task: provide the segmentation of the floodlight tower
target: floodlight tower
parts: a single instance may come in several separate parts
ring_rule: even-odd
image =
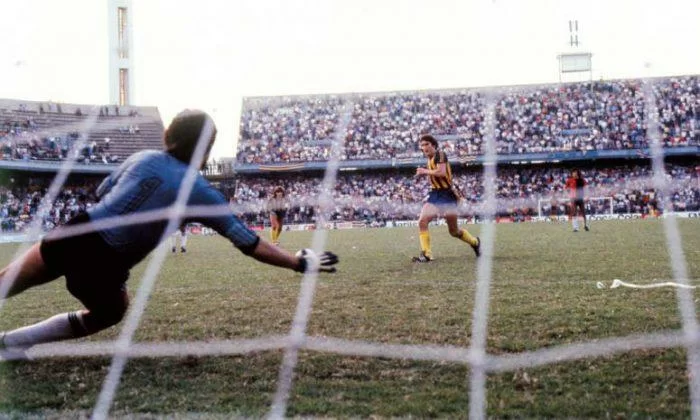
[[[564,51],[557,56],[559,63],[559,82],[574,81],[582,81],[580,77],[576,80],[562,80],[565,78],[576,79],[576,75],[588,73],[588,81],[592,81],[592,53],[583,50],[579,48],[580,44],[579,39],[579,20],[568,20],[569,36],[568,44]]]
[[[109,95],[111,104],[123,106],[130,105],[133,98],[134,75],[133,68],[133,62],[132,21],[130,12],[132,8],[132,0],[107,0],[108,8],[109,72]]]

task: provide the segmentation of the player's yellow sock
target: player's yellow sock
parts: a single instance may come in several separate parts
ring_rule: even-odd
[[[272,227],[271,226],[270,234],[271,240],[273,243],[277,242],[278,238],[278,231],[276,228]]]
[[[279,239],[281,235],[282,229],[282,227],[279,227],[277,230],[276,235],[276,239],[278,243],[279,241]]]
[[[430,242],[430,233],[427,231],[423,232],[419,233],[420,246],[425,255],[432,258],[432,254]]]
[[[461,240],[473,246],[476,246],[478,242],[476,238],[477,237],[472,236],[466,229],[460,229],[460,235],[457,237]]]

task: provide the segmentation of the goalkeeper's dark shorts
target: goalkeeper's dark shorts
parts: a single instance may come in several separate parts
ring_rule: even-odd
[[[458,204],[458,200],[454,193],[449,189],[434,189],[429,192],[427,203],[434,205],[441,210],[456,210]]]
[[[126,282],[129,277],[129,271],[131,264],[109,246],[97,232],[91,232],[65,237],[58,237],[63,228],[59,227],[46,235],[40,243],[40,252],[45,265],[53,277],[65,276],[68,291],[85,305],[89,310],[101,310],[122,305],[123,300],[122,296],[126,291]],[[65,226],[74,226],[89,223],[89,216],[85,213],[81,213],[70,220]]]

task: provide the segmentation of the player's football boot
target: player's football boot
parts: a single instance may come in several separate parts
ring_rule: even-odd
[[[481,255],[481,249],[480,251],[481,243],[480,239],[481,238],[477,237],[477,244],[475,245],[470,245],[474,251],[477,258],[478,257]]]
[[[584,227],[585,231],[589,231],[590,229],[588,225],[584,225]]]
[[[181,252],[184,253],[186,252],[186,248],[185,247],[181,247]]]
[[[433,257],[426,255],[426,253],[422,251],[418,257],[412,257],[412,262],[421,263],[428,263],[432,261],[433,261]]]

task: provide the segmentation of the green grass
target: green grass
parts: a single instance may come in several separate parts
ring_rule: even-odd
[[[516,224],[497,225],[487,344],[490,354],[506,354],[598,339],[681,328],[675,289],[597,289],[598,280],[609,285],[614,278],[640,283],[673,278],[661,221],[596,222],[591,232],[572,233],[566,224]],[[417,254],[417,230],[405,228],[373,230],[330,231],[326,247],[340,254],[339,273],[319,277],[308,334],[395,344],[469,345],[476,279],[476,261],[469,247],[448,235],[444,227],[431,228],[435,263],[424,265],[410,264],[410,256]],[[301,275],[253,262],[222,239],[193,237],[185,254],[169,255],[134,340],[139,341],[211,340],[258,337],[289,332],[299,292]],[[488,415],[496,417],[557,417],[686,418],[690,415],[685,350],[675,348],[632,352],[489,375],[487,382]],[[306,351],[301,352],[287,414],[293,416],[364,417],[467,417],[469,405],[469,368],[461,364],[344,356]],[[274,394],[282,350],[240,356],[133,359],[127,366],[111,413],[128,416],[265,416]],[[90,415],[111,360],[103,356],[0,363],[0,417],[77,417]],[[8,300],[0,315],[0,330],[35,322],[57,312],[77,309],[78,305],[59,281]],[[700,286],[700,221],[679,220],[688,272],[692,283]],[[294,250],[310,244],[310,232],[284,232],[281,238],[284,247]],[[133,272],[129,290],[134,294],[146,264],[141,264]],[[16,249],[16,245],[0,246],[0,262],[7,263]],[[88,339],[103,340],[118,336],[116,327]]]

